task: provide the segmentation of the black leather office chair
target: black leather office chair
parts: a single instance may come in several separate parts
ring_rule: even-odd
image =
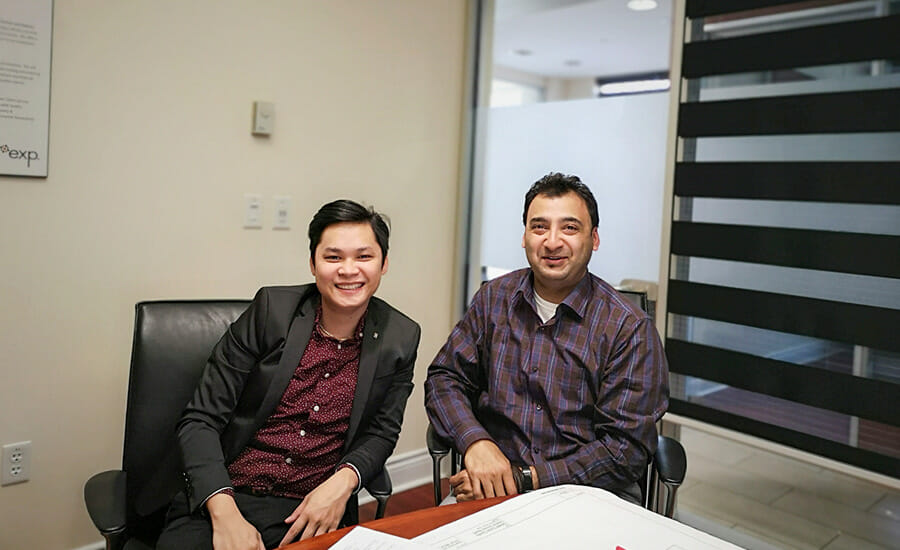
[[[670,518],[673,517],[677,489],[683,483],[686,472],[686,455],[682,445],[675,439],[659,435],[657,449],[639,483],[642,493],[642,502],[645,508]],[[441,463],[445,457],[450,456],[451,476],[459,470],[461,457],[451,443],[439,437],[430,423],[426,435],[426,443],[433,462],[433,483],[435,506],[439,505],[443,498],[441,483]],[[660,503],[660,483],[665,489],[665,493]]]
[[[677,490],[685,479],[687,464],[686,452],[680,442],[667,436],[658,435],[657,448],[640,483],[642,488],[643,504],[645,508],[671,518],[673,517]],[[660,502],[660,490],[661,486],[665,489],[665,494]]]
[[[162,528],[169,498],[181,485],[180,466],[175,449],[175,426],[185,406],[192,396],[203,368],[213,347],[229,326],[249,305],[249,301],[227,300],[223,301],[158,301],[137,303],[127,403],[122,469],[99,473],[89,479],[84,488],[85,503],[92,520],[106,540],[106,550],[120,549],[137,550],[152,549]],[[366,488],[378,502],[376,517],[382,517],[392,487],[386,470]],[[358,524],[358,503],[355,495],[349,500],[344,524]]]
[[[649,307],[649,301],[647,293],[642,291],[629,290],[625,289],[616,289],[620,294],[634,305],[640,308],[641,310],[650,314]]]
[[[652,458],[645,474],[640,483],[642,489],[643,503],[646,508],[669,517],[673,517],[676,491],[683,482],[686,472],[686,454],[680,442],[669,437],[659,436],[657,450]],[[621,295],[652,316],[648,294],[642,291],[623,289],[617,289]],[[660,503],[660,483],[665,489],[665,496]]]
[[[657,448],[639,482],[642,493],[642,501],[645,508],[671,518],[673,516],[677,489],[683,483],[686,473],[686,453],[678,440],[659,435]],[[451,443],[440,438],[429,423],[426,436],[426,441],[433,464],[433,478],[435,505],[439,505],[442,500],[441,473],[441,461],[449,455],[451,459],[450,466],[452,475],[456,473],[460,466],[460,456]],[[619,289],[619,293],[644,311],[649,310],[649,300],[646,292]],[[659,490],[661,485],[665,489],[664,494]]]

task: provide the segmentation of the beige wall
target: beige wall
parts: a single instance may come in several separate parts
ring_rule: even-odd
[[[423,327],[416,382],[398,452],[422,448],[425,428],[421,387],[427,363],[447,335],[452,321],[451,300],[463,80],[465,4],[462,0],[182,1],[55,0],[49,174],[48,179],[0,178],[0,443],[33,440],[32,481],[0,489],[0,548],[67,549],[98,540],[82,504],[82,483],[94,472],[119,467],[134,302],[156,298],[249,297],[260,285],[308,282],[305,226],[315,209],[328,200],[345,196],[373,204],[392,218],[391,268],[378,294],[420,322]],[[276,103],[275,134],[267,140],[249,135],[251,104],[256,98]],[[243,193],[265,196],[265,229],[242,230]],[[293,196],[293,230],[271,230],[272,195]]]

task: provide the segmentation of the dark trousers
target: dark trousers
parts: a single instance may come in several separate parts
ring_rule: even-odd
[[[207,515],[199,511],[191,515],[185,496],[181,492],[173,501],[167,513],[166,524],[156,546],[157,550],[212,550],[212,525]],[[283,521],[292,513],[300,503],[299,499],[271,496],[255,496],[242,493],[235,493],[235,501],[245,519],[254,526],[261,535],[266,548],[276,548],[290,526]]]

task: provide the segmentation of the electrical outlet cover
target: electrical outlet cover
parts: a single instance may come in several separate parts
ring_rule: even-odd
[[[30,476],[31,441],[25,441],[23,442],[9,444],[2,446],[2,476],[0,476],[0,485],[5,486],[24,482],[29,480]]]

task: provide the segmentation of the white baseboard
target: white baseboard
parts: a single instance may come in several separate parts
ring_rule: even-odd
[[[386,467],[390,475],[392,483],[392,490],[394,494],[432,482],[432,461],[426,447],[404,453],[391,456],[386,463]],[[359,505],[366,504],[375,500],[364,490],[359,493]]]
[[[393,493],[397,493],[432,482],[432,462],[426,447],[404,453],[391,456],[385,465],[391,477]],[[101,541],[73,549],[74,550],[103,550],[106,545]],[[374,498],[363,489],[359,495],[359,505],[373,502]]]

